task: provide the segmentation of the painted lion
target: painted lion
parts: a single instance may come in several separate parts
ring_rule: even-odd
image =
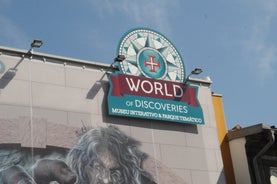
[[[106,128],[96,128],[88,130],[82,134],[77,144],[70,150],[67,156],[66,162],[77,176],[77,180],[76,184],[150,184],[154,183],[148,173],[142,169],[141,164],[146,157],[146,155],[137,149],[139,142],[126,135],[114,126],[110,126]]]

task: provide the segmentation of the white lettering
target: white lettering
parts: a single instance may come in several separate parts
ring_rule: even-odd
[[[184,93],[182,88],[180,86],[176,85],[173,84],[173,86],[174,96],[178,98],[182,97]]]
[[[127,87],[128,85],[130,91],[135,92],[142,92],[148,94],[155,95],[159,95],[163,96],[180,98],[184,95],[184,91],[181,85],[180,83],[180,85],[168,82],[163,82],[155,81],[153,82],[149,80],[143,78],[135,79],[131,77],[125,77],[126,83],[127,81]]]
[[[155,89],[155,93],[157,96],[158,92],[162,95],[164,95],[164,93],[162,91],[162,84],[158,82],[154,82]]]
[[[149,93],[148,94],[153,92],[153,86],[151,82],[146,80],[145,80],[141,82],[141,87],[142,89],[145,93]],[[146,87],[147,86],[149,87],[148,91]],[[149,85],[144,85],[147,84]]]
[[[165,82],[164,87],[166,96],[173,96],[173,95],[168,93],[167,84]]]
[[[134,100],[135,107],[139,108],[155,110],[160,110],[172,112],[185,113],[185,114],[189,112],[188,111],[187,106],[174,104],[158,102],[143,100]]]
[[[139,88],[140,82],[140,78],[137,82],[135,86],[133,79],[131,77],[129,82],[129,78],[125,77],[127,78],[125,78],[128,84],[130,90],[133,91],[135,90],[137,92]],[[130,83],[131,80],[131,85]]]

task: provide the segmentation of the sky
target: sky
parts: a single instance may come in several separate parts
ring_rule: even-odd
[[[223,103],[227,128],[231,130],[237,123],[244,127],[262,123],[277,126],[277,115],[276,111],[277,97],[277,86],[275,80],[277,76],[277,0],[153,0],[47,0],[0,0],[0,46],[29,50],[31,42],[35,39],[43,39],[43,46],[35,51],[38,52],[109,64],[117,54],[117,47],[122,36],[131,29],[141,27],[153,29],[165,35],[175,46],[183,59],[187,74],[196,67],[202,68],[203,73],[194,77],[199,78],[210,76],[212,80],[211,91],[223,95]]]

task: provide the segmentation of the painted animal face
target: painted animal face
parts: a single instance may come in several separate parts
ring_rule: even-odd
[[[103,152],[95,159],[92,162],[88,167],[87,172],[88,177],[90,178],[91,184],[122,184],[125,182],[122,175],[123,174],[118,161],[111,153],[111,152],[107,150]]]

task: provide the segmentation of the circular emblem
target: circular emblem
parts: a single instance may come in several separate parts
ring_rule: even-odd
[[[150,78],[166,80],[176,82],[184,82],[185,70],[182,59],[178,52],[168,39],[159,33],[155,31],[148,29],[136,29],[129,32],[122,38],[118,48],[118,55],[124,55],[126,59],[120,63],[120,70],[125,74],[133,75],[138,76],[142,76]]]
[[[152,78],[164,78],[167,73],[167,65],[164,58],[163,57],[159,52],[152,48],[146,48],[148,47],[145,48],[140,50],[137,57],[137,64],[141,72],[146,76]]]

